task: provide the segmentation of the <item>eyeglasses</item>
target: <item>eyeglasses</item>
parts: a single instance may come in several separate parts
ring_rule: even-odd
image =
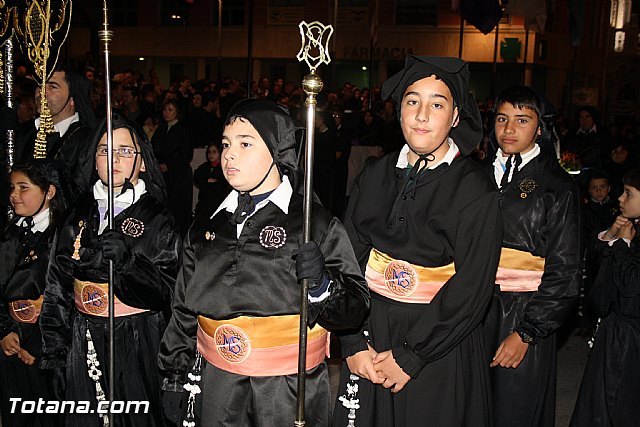
[[[133,158],[135,154],[140,154],[140,152],[135,150],[135,148],[129,147],[121,147],[113,149],[113,153],[118,155],[119,157],[126,158]],[[105,146],[99,146],[97,150],[97,156],[108,156],[108,148]]]

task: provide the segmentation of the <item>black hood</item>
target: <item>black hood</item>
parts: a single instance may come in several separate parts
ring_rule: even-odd
[[[296,149],[297,143],[296,132],[301,129],[295,125],[287,110],[271,101],[256,99],[245,99],[236,103],[229,112],[225,123],[225,127],[235,118],[240,117],[250,122],[263,139],[268,148],[281,175],[286,174],[289,178],[294,189],[302,183],[299,170]]]
[[[112,126],[114,131],[121,128],[126,128],[139,148],[140,154],[145,166],[145,171],[140,173],[139,177],[145,182],[147,192],[159,202],[166,206],[166,189],[164,179],[153,151],[153,149],[144,132],[136,123],[114,113],[112,117]],[[99,178],[96,170],[95,159],[95,153],[98,145],[102,137],[106,132],[106,117],[101,122],[93,136],[89,152],[88,160],[83,167],[84,176],[92,176],[93,178],[91,182],[95,183]]]
[[[463,155],[468,155],[482,142],[483,132],[481,117],[476,101],[469,91],[469,73],[468,64],[461,59],[449,57],[437,57],[408,55],[406,59],[404,68],[384,82],[382,86],[382,99],[392,98],[397,106],[399,119],[402,99],[407,88],[417,81],[434,75],[444,82],[448,87],[458,108],[459,122],[457,126],[451,129],[450,134]]]

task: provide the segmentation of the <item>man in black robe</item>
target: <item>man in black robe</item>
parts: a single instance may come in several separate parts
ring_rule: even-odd
[[[46,83],[46,97],[54,126],[55,132],[47,136],[47,158],[61,160],[64,164],[64,176],[60,178],[64,196],[68,203],[72,204],[78,196],[87,191],[92,184],[91,177],[83,173],[83,165],[90,161],[94,153],[90,153],[91,138],[95,121],[94,113],[91,107],[89,96],[90,85],[89,81],[69,71],[59,63]],[[16,135],[15,162],[24,162],[33,159],[35,138],[40,125],[40,117],[34,119],[33,126],[22,128]],[[40,88],[36,92],[36,107],[40,114]]]

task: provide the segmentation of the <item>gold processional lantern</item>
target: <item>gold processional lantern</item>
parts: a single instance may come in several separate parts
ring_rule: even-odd
[[[46,82],[55,67],[60,49],[66,39],[70,26],[72,5],[70,0],[26,0],[24,5],[18,7],[14,25],[16,32],[21,40],[21,45],[33,67],[36,79],[40,85],[40,123],[34,147],[34,158],[46,158],[47,153],[46,144],[46,136],[54,131],[54,126],[46,97]]]

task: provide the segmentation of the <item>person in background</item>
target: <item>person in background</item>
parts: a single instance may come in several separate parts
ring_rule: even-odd
[[[640,254],[637,229],[640,216],[640,169],[634,168],[624,175],[624,192],[619,199],[621,213],[608,228],[598,234],[603,253],[601,268],[589,296],[593,308],[601,319],[598,326],[593,345],[584,373],[570,425],[577,427],[634,426],[638,424],[637,406],[640,401]]]
[[[191,221],[193,198],[193,174],[190,163],[193,156],[192,135],[188,127],[181,117],[177,102],[172,99],[164,103],[163,116],[164,120],[155,131],[151,140],[151,144],[163,175],[167,190],[167,206],[171,211],[182,236],[186,233]]]
[[[220,147],[216,144],[212,144],[207,147],[206,156],[207,154],[207,161],[200,165],[194,173],[194,185],[199,189],[198,196],[198,202],[195,209],[195,216],[204,215],[210,216],[227,196],[231,190],[231,188],[225,178],[222,169],[220,159]]]

